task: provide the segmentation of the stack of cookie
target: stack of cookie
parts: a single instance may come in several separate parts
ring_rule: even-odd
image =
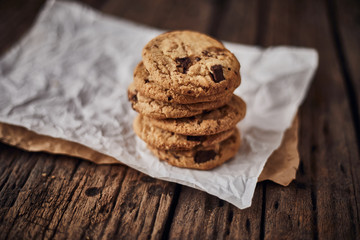
[[[246,105],[241,98],[233,94],[234,89],[240,85],[240,65],[235,56],[225,48],[222,43],[206,35],[190,31],[173,31],[161,35],[151,40],[144,48],[142,53],[143,61],[138,64],[134,72],[134,81],[129,87],[128,92],[129,100],[132,104],[133,109],[140,113],[134,121],[133,127],[137,135],[147,143],[149,148],[156,156],[174,166],[198,169],[210,169],[220,165],[235,155],[240,145],[240,136],[236,124],[245,117]]]

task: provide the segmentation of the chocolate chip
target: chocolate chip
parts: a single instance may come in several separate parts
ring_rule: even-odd
[[[179,65],[176,66],[182,68],[182,73],[186,73],[191,65],[191,59],[189,57],[186,57],[182,58],[176,58],[175,60]]]
[[[194,92],[192,90],[188,90],[187,92],[188,94],[192,94]]]
[[[229,71],[231,71],[231,68],[228,68]]]
[[[203,50],[205,51],[202,51],[202,54],[208,57],[212,57],[211,56],[207,50]]]
[[[204,136],[186,136],[186,139],[189,141],[200,141],[201,142],[205,140],[207,138]]]
[[[174,154],[173,153],[174,158],[179,159],[180,157]]]
[[[211,67],[211,70],[213,73],[210,72],[210,75],[212,79],[215,83],[218,83],[226,79],[224,78],[223,73],[222,66],[220,65],[215,65]]]
[[[196,62],[197,61],[200,61],[202,59],[199,57],[195,57]]]
[[[203,110],[202,112],[203,114],[207,114],[211,112],[212,111],[207,110]]]
[[[212,74],[210,71],[210,76],[214,82],[216,82],[214,78],[213,72]]]
[[[147,79],[144,80],[145,83],[149,83],[149,80]]]
[[[132,101],[136,103],[138,101],[136,93],[134,94],[132,94],[129,96],[131,100]]]
[[[173,99],[172,96],[168,96],[168,101],[171,101]]]
[[[206,151],[198,151],[195,156],[194,159],[195,162],[198,163],[203,163],[211,160],[215,158],[217,154],[216,153],[216,152],[212,150],[208,150]]]

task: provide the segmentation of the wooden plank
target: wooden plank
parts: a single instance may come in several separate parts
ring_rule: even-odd
[[[156,0],[152,1],[142,0],[138,0],[135,5],[133,0],[125,0],[120,3],[117,1],[110,1],[103,6],[102,10],[106,13],[110,14],[140,23],[166,30],[182,29],[197,30],[195,31],[205,32],[209,25],[209,21],[211,20],[211,14],[213,7],[213,2],[205,0],[196,1],[168,0]]]
[[[335,1],[331,0],[328,4],[330,19],[332,23],[332,28],[337,48],[343,75],[346,81],[346,84],[351,106],[353,113],[353,118],[357,125],[356,132],[357,130],[358,145],[360,148],[360,67],[359,69],[360,61],[360,7],[360,2],[353,0],[346,0],[342,1],[336,0]],[[360,201],[360,196],[357,192],[357,200]]]
[[[336,23],[333,28],[334,34],[338,34],[336,39],[337,41],[338,54],[341,61],[343,75],[347,83],[347,88],[353,114],[353,120],[357,127],[356,129],[357,135],[357,144],[360,149],[360,67],[360,20],[360,1],[349,0],[341,1],[335,0],[337,1],[330,1],[330,5],[329,8],[333,10],[330,13],[330,18],[333,18]],[[360,223],[360,179],[358,170],[360,169],[360,161],[351,162],[350,168],[347,173],[352,176],[352,182],[354,182],[354,198],[357,205],[357,212],[354,212],[354,219],[356,219],[357,223]]]
[[[319,52],[320,57],[319,68],[307,98],[300,112],[301,129],[300,134],[300,152],[302,163],[299,173],[300,185],[294,183],[288,188],[279,191],[278,187],[269,185],[266,191],[265,238],[269,239],[298,237],[305,238],[313,237],[323,239],[354,239],[359,233],[358,207],[355,197],[355,193],[359,187],[358,178],[355,173],[360,172],[359,163],[359,157],[351,114],[343,77],[342,77],[331,33],[325,3],[320,1],[273,1],[269,7],[269,13],[268,26],[264,35],[263,44],[268,45],[288,44],[316,48]],[[309,222],[315,222],[315,227],[310,226]],[[315,214],[311,216],[311,207]]]
[[[252,207],[244,210],[240,210],[236,207],[222,200],[208,194],[204,192],[200,192],[194,189],[186,187],[182,187],[179,200],[175,212],[174,217],[169,234],[169,239],[257,239],[261,236],[259,231],[260,227],[262,198],[262,187],[257,187],[256,189]]]
[[[1,205],[0,229],[1,239],[10,238],[21,238],[24,234],[23,229],[32,222],[36,222],[34,212],[41,208],[38,204],[42,204],[47,191],[47,186],[49,183],[46,176],[42,177],[42,173],[51,172],[54,166],[49,161],[47,166],[37,167],[39,163],[38,159],[44,157],[44,155],[31,153],[24,154],[20,154],[18,149],[1,144],[1,163],[10,163],[9,167],[1,177],[2,181],[2,186],[0,191]],[[26,231],[27,237],[32,237],[31,233],[27,232]],[[27,209],[21,209],[22,205],[27,205]],[[72,161],[72,165],[76,165],[76,161]],[[42,186],[39,188],[36,186]],[[39,222],[41,219],[39,216]]]
[[[85,239],[89,238],[93,239],[110,238],[137,238],[155,236],[160,235],[163,231],[162,226],[164,226],[173,196],[174,184],[169,183],[153,179],[131,169],[118,166],[98,166],[95,168],[100,170],[93,173],[85,174],[86,179],[91,185],[79,188],[78,195],[76,191],[74,197],[74,201],[71,202],[58,223],[58,228],[53,237],[67,239]],[[119,171],[119,168],[124,168],[126,172]]]
[[[248,44],[252,45],[257,43],[257,37],[259,33],[259,24],[260,20],[259,13],[259,7],[262,3],[260,5],[259,1],[236,1],[232,0],[227,4],[226,9],[226,13],[221,21],[221,25],[217,31],[217,37],[222,40],[227,41],[236,42],[244,44]]]
[[[24,0],[18,0],[14,1],[0,1],[0,33],[0,55],[4,54],[6,50],[7,50],[25,34],[35,20],[37,13],[44,4],[45,0],[28,1]]]
[[[123,238],[135,239],[139,238],[143,239],[147,238],[156,239],[160,238],[164,229],[172,200],[174,196],[174,190],[175,184],[173,184],[148,177],[134,170],[129,169],[115,205],[110,211],[112,214],[110,218],[105,223],[100,226],[93,225],[97,227],[92,230],[88,230],[87,236],[97,239],[101,237],[114,239],[125,239]],[[97,231],[101,232],[103,235],[96,235]]]
[[[103,165],[99,166],[85,161],[68,157],[45,154],[24,152],[2,144],[2,152],[0,161],[11,166],[11,174],[2,174],[0,178],[2,183],[0,193],[1,201],[0,238],[26,238],[30,239],[39,238],[50,238],[69,239],[92,238],[99,239],[108,235],[107,227],[115,228],[117,231],[127,225],[134,227],[142,227],[135,230],[130,227],[123,229],[130,230],[126,236],[133,234],[158,237],[162,233],[173,196],[174,184],[156,180],[124,166],[116,165]],[[13,157],[18,158],[12,163]]]
[[[261,237],[262,201],[264,183],[259,183],[255,191],[252,207],[244,210],[241,210],[226,202],[208,194],[186,187],[182,187],[179,200],[176,207],[172,224],[169,233],[170,239],[197,239],[201,238],[208,239],[258,239]],[[218,39],[232,41],[254,44],[257,36],[258,1],[239,1],[235,0],[228,3],[222,8],[225,13],[213,12],[215,14],[219,14],[224,17],[218,26],[218,29],[212,29],[209,27]],[[217,19],[217,15],[212,17]]]

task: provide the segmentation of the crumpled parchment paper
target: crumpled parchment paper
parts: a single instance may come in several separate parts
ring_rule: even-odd
[[[126,21],[105,16],[76,3],[49,1],[41,13],[35,25],[23,39],[0,60],[0,122],[2,122],[2,135],[6,140],[6,132],[13,131],[8,126],[22,126],[26,131],[91,148],[102,155],[106,155],[153,177],[179,183],[205,191],[229,202],[240,208],[249,207],[259,175],[272,152],[279,147],[285,130],[290,127],[299,106],[304,98],[312,77],[317,67],[318,57],[316,50],[302,48],[278,47],[264,49],[232,43],[224,43],[237,57],[241,64],[242,85],[234,92],[247,102],[247,114],[245,119],[238,124],[243,138],[242,146],[234,159],[211,171],[202,171],[177,168],[160,161],[147,150],[145,143],[135,136],[131,126],[135,114],[127,100],[127,87],[132,80],[133,69],[140,60],[142,48],[150,39],[163,32]]]

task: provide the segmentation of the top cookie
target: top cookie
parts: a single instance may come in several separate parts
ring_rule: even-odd
[[[184,95],[177,93],[173,90],[162,87],[161,85],[154,82],[150,77],[148,72],[141,61],[137,66],[134,71],[134,83],[138,91],[144,96],[161,101],[170,103],[187,104],[200,103],[205,102],[222,101],[232,96],[232,94],[237,86],[228,89],[217,94],[205,96],[198,96]]]
[[[200,33],[189,31],[175,31],[162,34],[150,41],[144,48],[142,52],[143,63],[150,74],[151,78],[160,85],[167,88],[184,95],[199,96],[205,96],[217,94],[240,84],[240,65],[235,56],[225,48],[223,44],[216,40],[206,35]]]

